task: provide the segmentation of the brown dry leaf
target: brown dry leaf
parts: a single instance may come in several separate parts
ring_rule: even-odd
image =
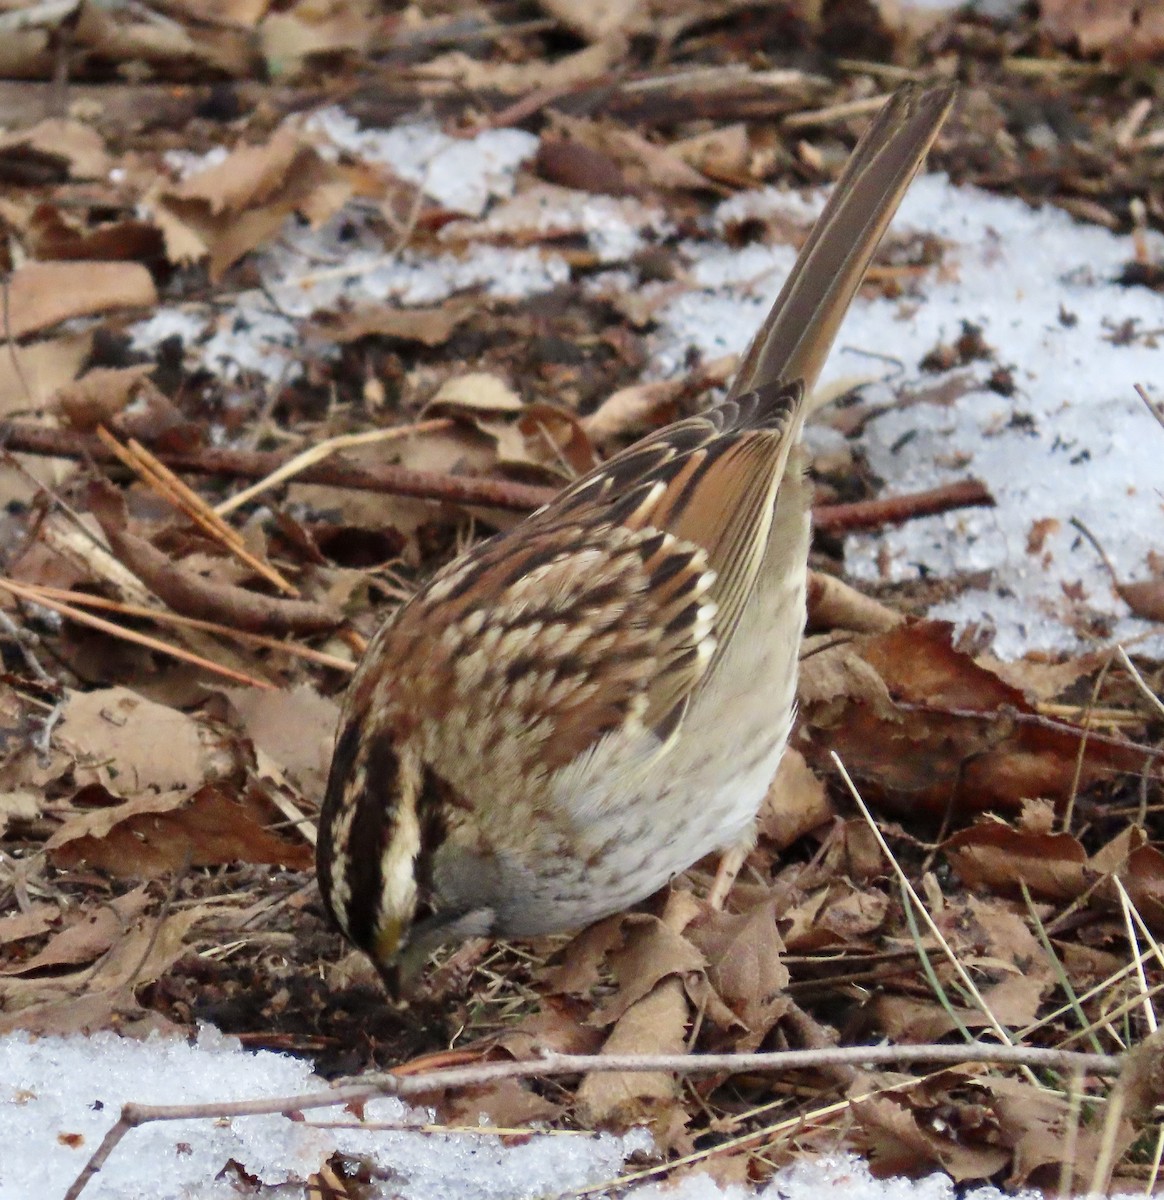
[[[593,194],[616,196],[632,195],[635,190],[627,181],[621,169],[611,156],[571,139],[546,135],[540,140],[536,160],[536,169],[539,176],[551,184]]]
[[[20,177],[31,161],[41,172],[55,165],[59,179],[103,179],[107,177],[111,163],[102,138],[94,128],[78,121],[54,118],[40,121],[31,127],[0,135],[0,178]]]
[[[50,969],[91,964],[112,947],[147,909],[151,903],[143,884],[130,892],[75,916],[71,923],[50,939],[44,948],[26,960],[0,969],[0,974],[8,976],[28,976]]]
[[[166,11],[175,16],[181,15],[182,19],[195,22],[251,28],[266,14],[271,5],[271,0],[167,0]]]
[[[67,424],[80,431],[90,432],[98,426],[107,424],[131,402],[141,381],[154,370],[152,363],[120,368],[99,368],[88,371],[82,378],[57,389],[51,400],[51,406],[63,416]]]
[[[522,466],[534,465],[550,467],[561,475],[563,463],[574,473],[586,472],[597,461],[593,448],[581,422],[573,413],[549,404],[539,403],[527,405],[505,381],[487,373],[472,373],[452,378],[443,384],[425,408],[425,417],[446,416],[466,421],[496,445],[495,465]]]
[[[679,1090],[678,1078],[668,1073],[635,1072],[631,1073],[595,1072],[586,1076],[577,1089],[576,1102],[577,1115],[586,1127],[626,1126],[656,1119],[676,1106]],[[659,984],[623,1014],[602,1047],[602,1054],[675,1054],[684,1052],[687,1026],[691,1013],[682,981],[671,976]]]
[[[582,426],[594,444],[604,448],[617,438],[644,432],[652,426],[663,424],[674,416],[674,405],[683,392],[685,384],[683,380],[659,380],[623,388],[613,393],[592,413],[582,418]]]
[[[145,1036],[154,1030],[173,1031],[173,1025],[159,1014],[143,1009],[135,999],[134,990],[159,978],[187,951],[189,932],[204,914],[197,908],[156,918],[143,915],[122,929],[94,970],[37,979],[0,978],[0,1036],[16,1030],[39,1035],[65,1035],[114,1028],[123,1034]]]
[[[482,417],[492,417],[502,414],[518,414],[524,407],[521,398],[511,386],[498,376],[483,372],[473,372],[453,377],[442,384],[425,409],[425,417],[443,416],[462,417],[474,421]]]
[[[259,43],[269,71],[276,78],[294,77],[313,56],[334,55],[342,52],[355,53],[366,51],[379,25],[375,7],[366,0],[300,0],[294,4],[266,16],[258,26]]]
[[[1074,42],[1085,56],[1101,52],[1110,63],[1120,64],[1149,61],[1164,51],[1164,9],[1154,0],[1042,0],[1040,5],[1041,25],[1050,37],[1062,42]]]
[[[496,1127],[514,1129],[528,1126],[534,1122],[549,1122],[561,1115],[564,1107],[536,1094],[525,1082],[514,1079],[506,1079],[481,1090],[469,1090],[448,1095],[440,1105],[441,1119],[449,1125],[468,1125],[491,1124]]]
[[[321,695],[308,684],[304,683],[289,691],[269,692],[252,689],[223,689],[241,718],[244,730],[256,747],[267,754],[306,797],[317,797],[323,795],[340,709],[335,701]]]
[[[382,336],[433,347],[445,344],[454,331],[479,309],[479,300],[463,297],[456,297],[438,306],[423,308],[395,308],[382,305],[369,305],[342,312],[317,314],[309,330],[342,345],[366,336]]]
[[[959,961],[974,973],[988,1008],[998,1022],[1007,1027],[1023,1028],[1036,1019],[1041,1001],[1055,987],[1057,978],[1053,964],[1028,925],[1025,916],[1008,903],[994,898],[949,896],[934,917]],[[914,1000],[902,995],[882,994],[875,1005],[880,1029],[896,1041],[936,1041],[958,1028],[951,1016],[932,999]],[[940,978],[953,980],[951,969],[931,937],[922,943]],[[990,1022],[978,1009],[955,1009],[961,1021],[968,1029],[985,1028]],[[898,935],[904,944],[909,936],[903,928]]]
[[[1006,1148],[984,1143],[968,1144],[958,1138],[955,1131],[944,1137],[938,1130],[949,1129],[948,1116],[958,1102],[953,1101],[934,1114],[918,1106],[911,1097],[892,1095],[853,1100],[852,1111],[860,1127],[859,1139],[875,1174],[882,1177],[904,1175],[919,1176],[941,1168],[958,1181],[988,1179],[1010,1164],[1011,1156]],[[946,1118],[939,1123],[933,1119],[939,1112]]]
[[[1159,579],[1148,581],[1125,583],[1116,583],[1116,590],[1135,615],[1145,620],[1164,622],[1164,580]]]
[[[1013,1146],[1013,1160],[1006,1185],[1012,1188],[1022,1187],[1041,1168],[1050,1168],[1057,1181],[1069,1120],[1075,1124],[1075,1164],[1089,1164],[1082,1168],[1082,1178],[1075,1181],[1085,1186],[1090,1182],[1090,1166],[1099,1156],[1102,1122],[1094,1123],[1079,1120],[1078,1115],[1071,1112],[1069,1096],[1032,1085],[1017,1077],[997,1075],[980,1080],[981,1085],[991,1094],[993,1110],[1000,1130]],[[1130,1123],[1124,1120],[1121,1124],[1116,1160],[1120,1160],[1135,1133]]]
[[[79,59],[82,51],[92,55],[98,62],[118,64],[122,72],[135,63],[148,66],[163,74],[186,73],[192,68],[233,77],[254,76],[257,67],[250,30],[200,24],[193,30],[174,20],[134,19],[138,12],[130,6],[109,6],[79,5],[79,17],[72,34],[72,54]]]
[[[300,211],[316,225],[341,208],[349,191],[336,167],[326,163],[294,127],[283,125],[264,145],[238,147],[227,159],[170,188],[158,191],[145,199],[155,205],[157,221],[162,228],[170,260],[182,264],[208,257],[211,280],[216,283],[233,263],[277,233],[288,216]]]
[[[1038,1019],[1040,1007],[1048,988],[1044,981],[1018,974],[983,989],[982,994],[987,1007],[996,1020],[1005,1027],[1013,1029],[1024,1029]]]
[[[1058,663],[1024,659],[1008,662],[986,655],[979,655],[976,661],[984,668],[1010,685],[1022,691],[1030,702],[1049,701],[1064,694],[1082,678],[1100,669],[1108,657],[1107,651],[1084,655]]]
[[[803,836],[834,818],[836,813],[823,783],[810,768],[799,750],[789,748],[781,760],[776,775],[769,787],[757,817],[757,829],[760,835],[772,842],[777,850],[783,850]]]
[[[788,951],[800,954],[815,952],[827,947],[859,944],[872,933],[883,928],[889,907],[889,899],[881,892],[856,887],[846,879],[837,879],[795,904],[787,907],[780,914],[784,929],[784,938]]]
[[[538,6],[581,37],[590,42],[598,42],[614,33],[626,32],[636,18],[641,19],[641,13],[647,6],[643,0],[538,0]]]
[[[733,1032],[731,1049],[746,1052],[757,1049],[777,1021],[787,1012],[790,1002],[785,993],[790,977],[782,959],[785,949],[777,925],[781,900],[772,897],[741,914],[708,910],[687,929],[687,936],[707,961],[707,977],[719,997],[744,1027],[743,1034]]]
[[[750,168],[752,153],[746,125],[737,123],[729,126],[720,127],[671,143],[671,152],[711,179],[739,186],[753,186],[758,180]]]
[[[854,705],[867,709],[883,721],[901,721],[884,680],[874,667],[860,656],[856,640],[838,643],[834,635],[818,635],[805,638],[802,646],[798,685],[799,706],[813,734],[842,721],[847,710]]]
[[[209,780],[226,778],[239,767],[235,751],[226,738],[208,726],[175,709],[147,699],[122,686],[84,693],[70,692],[66,697],[54,741],[74,762],[74,781],[79,788],[95,783],[114,796],[129,797],[145,792],[191,791]],[[165,747],[165,754],[158,754],[158,747]]]
[[[657,144],[630,129],[610,128],[599,147],[608,150],[633,182],[638,177],[646,187],[664,190],[698,191],[708,188],[708,178],[700,171],[695,169],[669,147]]]
[[[31,262],[14,271],[9,282],[8,307],[8,332],[12,338],[20,338],[72,318],[95,315],[122,308],[150,307],[156,305],[158,298],[151,276],[144,266],[131,262]]]
[[[74,379],[92,349],[92,332],[72,334],[22,345],[9,341],[0,357],[0,418],[27,410],[35,411],[43,408],[53,394]]]
[[[1077,784],[1084,788],[1122,772],[1141,772],[1145,756],[1133,746],[1117,746],[1095,737],[1087,739],[1082,769],[1077,780],[1076,763],[1083,734],[1039,719],[1020,692],[952,646],[950,627],[943,622],[917,622],[805,657],[802,667],[800,692],[805,740],[800,743],[810,763],[826,765],[829,750],[838,753],[868,799],[910,814],[925,810],[935,815],[995,808],[1014,811],[1030,796],[1064,802]]]
[[[996,819],[986,819],[954,835],[943,845],[946,857],[962,881],[969,887],[984,888],[1010,895],[1016,894],[1019,883],[1024,883],[1034,896],[1049,900],[1070,900],[1081,894],[1095,877],[1089,870],[1086,851],[1074,836],[1064,833],[1038,833],[1014,829]]]
[[[584,1024],[579,1015],[581,1007],[574,1003],[563,1003],[558,997],[543,998],[541,1007],[532,1012],[517,1025],[498,1037],[498,1046],[517,1059],[528,1059],[546,1050],[562,1053],[594,1054],[600,1051],[604,1033]]]
[[[269,827],[283,818],[267,802],[258,788],[249,788],[241,793],[208,783],[191,794],[175,793],[139,796],[119,805],[81,814],[66,821],[44,846],[56,866],[72,867],[82,863],[121,878],[157,878],[189,866],[211,866],[243,862],[277,865],[304,871],[312,864],[312,851],[301,839],[287,840]]]
[[[167,190],[165,199],[183,202],[199,202],[210,215],[238,214],[250,208],[265,206],[277,198],[284,188],[288,172],[298,165],[302,155],[310,148],[290,126],[281,126],[266,143],[259,145],[240,145],[220,162],[197,173]]]
[[[549,992],[575,996],[586,996],[601,981],[608,956],[618,947],[622,945],[633,930],[634,921],[632,914],[620,914],[596,923],[581,932],[569,942],[561,956],[561,962],[544,973],[542,981]]]
[[[652,141],[640,134],[612,121],[573,117],[557,112],[554,120],[555,128],[581,149],[590,152],[592,162],[610,164],[597,178],[600,190],[616,194],[631,194],[650,189],[690,191],[706,189],[709,185],[706,177],[666,146]],[[587,181],[580,179],[571,184],[576,187]],[[609,186],[617,181],[617,187]]]
[[[966,1029],[974,1030],[990,1026],[988,1018],[978,1010],[952,1005],[957,1022],[937,1000],[915,999],[901,993],[881,992],[872,1003],[870,1016],[880,1033],[892,1043],[923,1044],[937,1042],[957,1031],[959,1020]],[[932,944],[926,947],[932,961],[936,961],[941,952]]]
[[[702,972],[705,966],[704,957],[693,943],[669,926],[665,921],[648,914],[632,913],[624,918],[624,941],[609,952],[608,963],[618,985],[616,992],[592,1015],[591,1022],[597,1025],[607,1025],[619,1021],[627,1011],[668,978]]]
[[[988,966],[985,960],[990,959],[999,964],[1008,964],[1013,970],[1014,976],[1029,979],[1044,987],[1052,986],[1056,978],[1054,967],[1028,922],[1029,918],[1011,905],[994,898],[967,897],[963,900],[947,902],[948,919],[956,926],[959,937],[973,948],[965,958],[975,965]]]
[[[1156,930],[1164,928],[1164,855],[1154,846],[1146,844],[1146,834],[1130,824],[1089,858],[1081,844],[1071,835],[1018,830],[990,818],[954,835],[943,846],[951,865],[968,887],[986,887],[1005,896],[1018,896],[1018,885],[1024,882],[1033,895],[1046,900],[1071,901],[1090,891],[1095,901],[1117,908],[1119,900],[1109,877],[1118,876],[1147,922]]]
[[[432,521],[433,508],[430,502],[323,485],[293,483],[288,488],[287,501],[289,505],[302,505],[333,514],[336,523],[374,530],[390,529],[409,539],[419,527]],[[395,441],[390,447],[391,460],[413,470],[446,473],[484,474],[494,469],[497,459],[496,442],[466,422],[459,422],[453,429]],[[342,458],[356,466],[379,466],[386,460],[385,448],[379,444],[346,449]],[[417,550],[414,542],[407,547],[410,559],[416,562]]]
[[[887,865],[875,835],[863,819],[855,818],[850,820],[837,820],[827,834],[821,848],[813,863],[805,867],[798,877],[798,883],[805,888],[831,884],[840,876],[858,883],[868,883],[887,875]]]
[[[27,910],[0,917],[0,948],[31,937],[37,937],[46,932],[58,921],[61,915],[61,908],[55,904],[32,904]]]
[[[525,406],[517,422],[517,427],[525,439],[522,455],[518,462],[532,461],[560,469],[565,465],[574,476],[584,474],[599,463],[599,458],[582,421],[575,414],[564,408],[543,402],[534,402]],[[498,464],[505,465],[509,460],[501,458]]]
[[[36,207],[27,223],[26,235],[31,255],[37,259],[139,261],[146,264],[163,259],[164,242],[160,228],[151,223],[135,219],[106,222],[92,226],[51,204],[43,203]]]
[[[1132,901],[1141,914],[1155,931],[1164,930],[1164,854],[1154,845],[1143,845],[1131,851],[1127,858],[1125,870],[1121,877]]]

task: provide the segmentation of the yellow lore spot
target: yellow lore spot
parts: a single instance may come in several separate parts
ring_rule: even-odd
[[[377,964],[385,966],[392,962],[400,945],[404,930],[402,922],[396,918],[387,918],[376,931],[373,947],[373,957]]]

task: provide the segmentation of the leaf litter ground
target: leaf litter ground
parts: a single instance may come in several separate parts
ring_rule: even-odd
[[[927,516],[889,530],[821,534],[797,735],[761,818],[759,841],[722,913],[707,908],[708,863],[645,906],[567,940],[457,949],[443,956],[408,1009],[387,1005],[372,974],[324,924],[310,873],[310,837],[344,680],[374,625],[440,562],[633,436],[708,401],[770,301],[820,198],[793,189],[832,178],[889,69],[850,63],[829,80],[795,59],[753,80],[727,5],[721,27],[678,26],[675,62],[653,67],[584,34],[561,68],[594,79],[619,54],[671,102],[651,108],[649,89],[608,88],[603,112],[565,101],[492,122],[531,90],[496,56],[425,64],[407,84],[357,55],[335,75],[304,66],[302,90],[270,88],[248,115],[245,80],[194,120],[141,111],[144,91],[114,91],[105,109],[12,134],[0,150],[11,244],[21,250],[8,290],[4,363],[4,470],[4,667],[0,693],[0,1030],[9,1035],[187,1033],[203,1022],[256,1047],[300,1055],[327,1078],[454,1051],[472,1061],[539,1051],[697,1051],[942,1040],[1003,1030],[1018,1043],[1118,1051],[1152,1030],[1161,910],[1159,633],[1159,428],[1131,385],[1157,396],[1154,353],[1164,307],[1151,287],[1161,213],[1138,206],[1157,146],[1129,75],[1081,72],[1048,52],[1034,116],[1016,105],[1017,67],[982,66],[934,160],[961,184],[919,180],[843,333],[826,384],[843,397],[812,434],[819,504],[859,502],[977,478],[996,505]],[[731,1182],[756,1183],[779,1165],[845,1148],[886,1172],[1055,1187],[1067,1161],[1095,1162],[1104,1128],[1104,1089],[976,1069],[682,1080],[650,1073],[516,1084],[438,1098],[446,1122],[650,1130],[655,1152]],[[1042,32],[947,19],[912,51],[932,66],[978,39],[1015,60]],[[305,1178],[327,1158],[357,1186],[359,1152],[333,1142],[303,1160],[230,1156],[258,1179]],[[934,924],[922,922],[839,779],[832,753],[844,761]],[[1156,1142],[1138,1123],[1116,1126],[1122,1183],[1150,1181]],[[692,80],[675,74],[684,54],[720,56]],[[276,461],[293,464],[256,494],[237,495]],[[1088,226],[1020,203],[1049,197]],[[330,438],[346,438],[339,455],[298,461]],[[611,1177],[628,1146],[607,1161],[577,1189]],[[454,79],[494,98],[468,107]],[[66,1148],[78,1168],[91,1144]]]

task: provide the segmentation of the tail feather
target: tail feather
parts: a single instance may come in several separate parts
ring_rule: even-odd
[[[923,91],[907,84],[891,97],[858,144],[799,255],[789,277],[744,358],[729,393],[729,399],[771,384],[803,380],[806,392],[811,393],[842,320],[882,236],[953,104],[955,90],[951,85]]]

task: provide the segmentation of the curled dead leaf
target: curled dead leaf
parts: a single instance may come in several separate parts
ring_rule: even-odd
[[[1088,856],[1082,844],[1071,834],[1017,830],[997,820],[986,820],[956,834],[945,843],[944,850],[950,864],[969,887],[984,887],[1008,895],[1019,895],[1018,885],[1024,882],[1033,895],[1044,899],[1069,900],[1081,894],[1093,879],[1087,868]]]
[[[191,794],[169,793],[143,795],[119,805],[82,814],[67,821],[45,844],[51,860],[59,867],[72,867],[84,863],[120,878],[157,878],[188,866],[211,866],[243,862],[277,865],[305,871],[312,863],[312,851],[301,839],[289,840],[274,832],[271,825],[282,819],[266,802],[257,787],[240,792],[209,783]]]
[[[940,816],[948,811],[1017,810],[1029,796],[1065,802],[1074,789],[1143,769],[1145,752],[1132,744],[1122,745],[1061,723],[1041,719],[1021,692],[953,646],[951,627],[941,622],[916,622],[814,653],[808,640],[801,673],[802,748],[810,763],[827,770],[830,750],[839,755],[867,799],[913,815],[922,810]]]

